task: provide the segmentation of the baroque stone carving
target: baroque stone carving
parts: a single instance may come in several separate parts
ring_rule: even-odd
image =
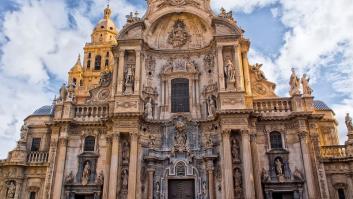
[[[7,197],[9,198],[13,198],[15,197],[16,189],[16,182],[14,181],[10,181],[6,183],[7,187]]]
[[[300,93],[300,89],[299,91],[300,83],[299,78],[297,76],[295,72],[295,70],[296,69],[292,68],[292,73],[290,79],[290,95],[292,96],[301,94]]]
[[[211,95],[212,96],[209,96],[207,101],[208,117],[214,117],[214,115],[216,111],[216,102],[215,97]]]
[[[233,163],[240,162],[240,148],[238,140],[235,138],[233,138],[232,141],[232,147],[231,151]]]
[[[145,104],[145,114],[147,119],[149,120],[153,120],[153,109],[152,100],[150,97]]]
[[[164,1],[157,6],[160,8],[167,6],[182,6],[189,5],[197,6],[201,5],[197,2],[193,0],[162,0]]]
[[[72,184],[74,181],[74,176],[72,171],[70,171],[70,172],[65,178],[65,184]]]
[[[302,181],[304,179],[303,175],[296,166],[295,168],[295,172],[294,170],[293,175],[294,180]]]
[[[84,167],[84,169],[82,175],[81,181],[82,185],[87,185],[89,182],[90,175],[91,173],[91,169],[89,161],[87,161]]]
[[[124,140],[122,144],[122,157],[123,163],[125,163],[129,162],[129,156],[130,158],[129,150],[130,146],[129,148],[129,144],[127,140]]]
[[[105,87],[109,86],[110,83],[112,79],[112,73],[110,71],[106,71],[102,73],[100,77],[100,86]]]
[[[156,65],[156,61],[154,57],[152,55],[148,55],[145,61],[146,61],[146,66],[145,64],[146,70],[146,75],[150,77],[152,77],[154,74]]]
[[[133,94],[132,93],[133,91],[134,81],[135,65],[133,64],[127,64],[126,70],[125,73],[125,83],[124,81],[125,89],[124,94],[127,95]]]
[[[227,59],[225,62],[224,71],[225,69],[225,77],[227,80],[227,82],[234,82],[235,80],[235,69],[231,59]]]
[[[306,76],[308,75],[304,74],[303,75],[301,79],[301,81],[303,89],[303,94],[309,96],[311,95],[313,91],[311,87],[309,85],[310,78]]]
[[[229,20],[234,21],[234,19],[232,15],[232,11],[227,12],[223,7],[219,10],[221,11],[219,15],[219,17],[221,17]]]
[[[238,199],[242,198],[242,192],[243,194],[242,187],[242,174],[239,168],[235,168],[233,171],[234,186],[234,190],[235,198],[240,198]]]
[[[176,151],[183,152],[187,150],[186,142],[187,142],[186,128],[186,124],[185,123],[181,121],[177,121],[175,126],[176,132],[176,134],[174,138],[174,151]]]
[[[104,174],[102,170],[101,170],[96,180],[96,184],[99,185],[103,185],[104,183]]]
[[[263,168],[261,174],[261,178],[262,182],[266,182],[270,181],[270,176],[268,172],[265,168]]]
[[[210,54],[205,55],[203,61],[204,61],[204,65],[208,70],[212,70],[214,67],[214,55],[210,53]]]
[[[255,65],[251,66],[252,71],[254,71],[256,80],[260,81],[262,80],[266,80],[265,74],[264,73],[261,69],[261,68],[263,64],[260,64],[256,63]]]
[[[184,46],[190,39],[191,37],[186,28],[186,26],[184,22],[182,20],[178,19],[175,23],[172,30],[169,34],[168,39],[168,43],[174,47],[175,48],[180,48]]]
[[[127,24],[131,24],[142,20],[141,19],[139,16],[139,13],[136,11],[135,13],[132,12],[131,11],[129,15],[126,15],[126,19],[128,20],[126,20]]]
[[[353,131],[353,128],[352,119],[349,114],[350,113],[346,113],[345,119],[345,123],[348,130],[349,131]]]
[[[64,102],[66,100],[68,93],[66,86],[66,85],[67,84],[63,83],[59,91],[60,95],[59,101],[60,100]]]

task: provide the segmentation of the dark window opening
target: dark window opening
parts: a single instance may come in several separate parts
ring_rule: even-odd
[[[180,112],[189,112],[189,81],[188,79],[180,78],[176,78],[178,79],[173,79],[171,82],[171,93],[172,95],[171,100],[172,106],[171,104],[172,111],[173,113]]]
[[[87,62],[87,68],[90,68],[91,64],[91,61],[89,59]]]
[[[338,198],[341,199],[346,199],[344,189],[340,188],[339,190],[338,188]]]
[[[271,132],[270,134],[270,138],[271,148],[274,149],[279,149],[283,148],[282,142],[282,138],[281,133],[277,132]]]
[[[88,53],[88,58],[91,58],[91,53]]]
[[[109,50],[106,54],[106,57],[109,57]]]
[[[105,61],[105,66],[108,66],[109,64],[109,60],[107,58]]]
[[[73,78],[73,86],[76,87],[77,81],[77,79],[75,78]]]
[[[80,86],[83,86],[83,80],[81,78],[80,82]]]
[[[40,147],[41,138],[33,138],[32,140],[31,151],[39,151]]]
[[[85,139],[84,144],[84,151],[94,151],[95,145],[95,137],[91,136],[87,136]]]
[[[100,70],[101,68],[101,56],[99,55],[98,54],[95,58],[95,70]]]
[[[29,199],[36,199],[36,192],[30,192],[30,196]]]

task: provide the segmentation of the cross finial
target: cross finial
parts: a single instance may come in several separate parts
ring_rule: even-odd
[[[110,4],[110,0],[107,0],[107,6],[109,9]]]

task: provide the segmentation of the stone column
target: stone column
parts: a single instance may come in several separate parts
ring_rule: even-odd
[[[15,193],[14,199],[21,199],[25,197],[21,195],[23,194],[22,191],[23,181],[22,179],[20,180],[16,180],[16,184]]]
[[[250,140],[252,159],[253,168],[254,180],[255,190],[256,198],[259,199],[263,199],[263,193],[261,183],[261,170],[260,165],[257,148],[256,139],[256,134],[254,133],[250,135]]]
[[[304,169],[304,173],[306,181],[307,190],[308,198],[311,199],[315,199],[317,198],[316,193],[314,181],[312,166],[312,164],[308,148],[307,137],[307,133],[305,132],[300,132],[299,134],[300,144]]]
[[[238,44],[234,46],[235,54],[234,56],[235,60],[235,72],[236,86],[236,90],[239,91],[244,91],[244,87],[243,72],[242,63],[241,52],[239,44]]]
[[[131,137],[130,152],[129,171],[128,182],[128,197],[126,198],[132,199],[136,199],[136,195],[137,189],[136,190],[137,176],[137,171],[138,151],[138,134],[137,132],[134,132],[130,133]]]
[[[124,76],[125,54],[125,50],[121,50],[120,52],[119,50],[119,56],[118,71],[117,86],[116,90],[117,88],[117,93],[118,95],[122,95],[123,91]]]
[[[251,199],[255,198],[254,178],[253,173],[252,159],[250,158],[252,157],[250,143],[249,131],[247,130],[243,130],[241,131],[242,137],[242,153],[243,167],[243,171],[244,177],[243,175],[244,184],[243,188],[245,188],[245,190],[244,197],[247,199]]]
[[[112,97],[114,97],[116,91],[117,81],[118,69],[118,65],[120,61],[119,62],[120,58],[121,57],[115,57],[114,55],[114,60],[115,60],[112,73],[113,76],[112,81]]]
[[[213,159],[208,159],[207,162],[206,171],[207,169],[208,177],[208,189],[209,199],[216,199],[215,190],[215,185],[214,172],[214,168]]]
[[[102,199],[109,199],[109,189],[110,171],[111,160],[112,148],[112,137],[106,137],[106,145],[107,143],[106,152],[106,162],[104,174],[105,178],[104,177],[103,194]]]
[[[218,69],[218,79],[219,83],[220,91],[225,91],[225,84],[224,71],[223,54],[222,49],[223,51],[223,46],[217,46],[217,55],[218,63],[217,61]]]
[[[136,63],[135,74],[134,83],[135,81],[134,88],[134,94],[137,95],[139,93],[140,89],[140,85],[141,79],[140,81],[141,76],[140,78],[141,68],[141,51],[139,50],[135,50],[136,56]]]
[[[60,137],[59,139],[57,155],[56,167],[57,167],[55,172],[53,192],[53,199],[61,199],[62,190],[63,186],[63,179],[65,168],[66,157],[67,147],[67,138],[65,137]]]
[[[146,198],[150,199],[153,199],[153,182],[155,169],[151,167],[153,166],[151,164],[147,170],[148,174],[148,182],[147,193],[148,197]]]
[[[113,133],[112,138],[111,157],[110,165],[109,182],[109,190],[108,199],[116,199],[117,197],[117,180],[118,176],[119,158],[119,147],[120,134],[116,132]]]
[[[234,188],[233,182],[232,165],[231,148],[230,139],[231,129],[226,129],[222,131],[223,151],[223,185],[224,189],[223,190],[224,198],[226,199],[230,199],[234,198],[234,191],[233,186]]]
[[[244,51],[242,54],[242,60],[244,68],[244,78],[245,90],[247,95],[252,95],[251,85],[250,74],[250,67],[249,67],[247,51]]]

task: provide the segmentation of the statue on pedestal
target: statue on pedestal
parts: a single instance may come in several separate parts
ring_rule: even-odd
[[[124,94],[129,95],[130,93],[131,95],[133,91],[134,77],[134,66],[130,64],[126,66],[128,67],[127,68],[125,74],[125,81],[124,86],[125,84],[125,89]]]
[[[353,131],[353,128],[352,119],[349,114],[350,113],[347,113],[345,119],[345,123],[347,128],[349,132],[352,131]]]
[[[213,117],[216,110],[216,103],[212,96],[209,96],[208,99],[208,108],[207,106],[208,110],[208,117]]]
[[[300,93],[299,86],[300,88],[300,83],[299,79],[296,74],[294,68],[292,68],[292,73],[290,79],[290,96],[299,95]]]
[[[231,60],[232,59],[228,59],[226,60],[225,69],[225,75],[228,83],[229,82],[234,82],[235,80],[235,69],[233,64]]]
[[[303,75],[301,79],[301,81],[303,89],[303,94],[308,96],[312,96],[311,95],[313,91],[309,85],[310,78],[306,76],[308,75],[304,74]]]
[[[60,99],[62,102],[66,101],[66,100],[68,93],[66,86],[66,85],[67,84],[63,83],[59,91],[60,95]]]
[[[152,100],[150,97],[149,100],[146,102],[145,107],[145,113],[147,117],[148,120],[153,120],[153,111],[152,104]]]
[[[87,185],[89,183],[89,179],[91,172],[91,170],[89,162],[87,161],[84,167],[83,173],[82,176],[82,181],[81,179],[82,185]]]
[[[240,147],[238,142],[237,139],[233,139],[232,142],[232,147],[231,152],[233,160],[233,163],[238,162],[240,162]]]
[[[252,67],[253,72],[254,70],[256,80],[260,81],[261,80],[266,80],[265,74],[264,73],[261,69],[261,68],[263,64],[259,64],[257,63],[253,66]]]

